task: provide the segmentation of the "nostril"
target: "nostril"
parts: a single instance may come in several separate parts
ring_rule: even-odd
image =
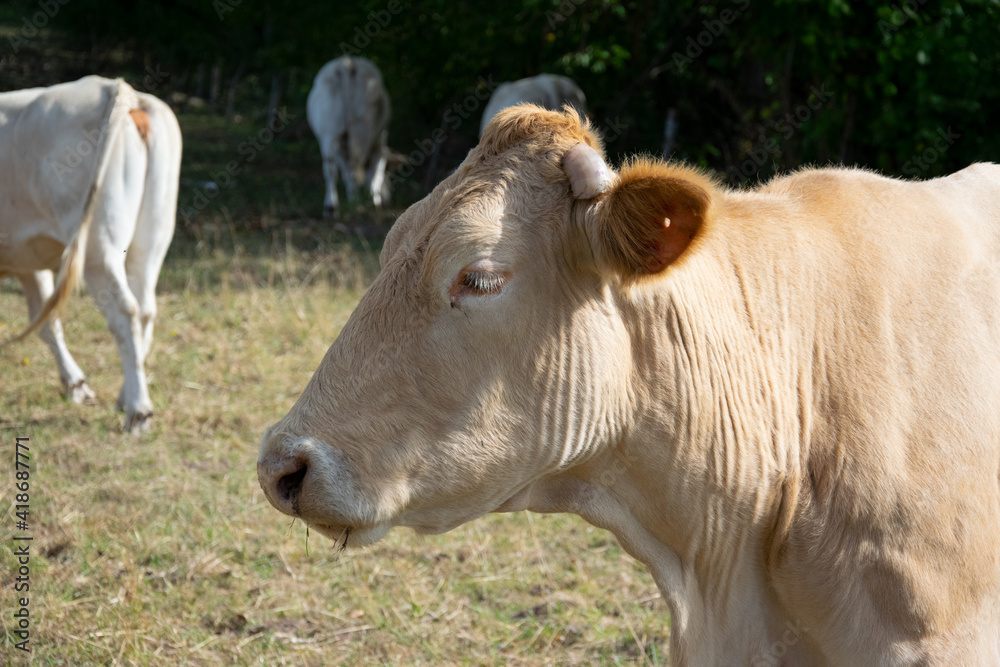
[[[301,490],[302,483],[308,470],[308,466],[303,464],[301,468],[294,472],[283,476],[278,481],[276,485],[276,491],[279,498],[294,505]]]

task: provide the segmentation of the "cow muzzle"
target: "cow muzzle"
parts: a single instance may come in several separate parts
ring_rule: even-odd
[[[344,546],[360,546],[379,540],[391,527],[389,522],[380,519],[375,507],[358,493],[357,482],[344,455],[337,449],[315,438],[308,436],[297,436],[269,431],[263,438],[257,463],[258,481],[269,502],[282,513],[301,519],[318,531],[336,541],[343,541]]]
[[[259,483],[270,503],[281,512],[314,523],[349,525],[360,518],[360,510],[366,505],[358,495],[355,477],[346,458],[340,450],[317,438],[306,435],[297,435],[272,429],[265,434],[261,444],[257,466]]]
[[[307,476],[310,471],[310,458],[307,452],[300,451],[289,454],[270,452],[266,455],[262,454],[257,463],[258,481],[268,500],[278,510],[291,516],[299,516],[301,512],[299,503]]]

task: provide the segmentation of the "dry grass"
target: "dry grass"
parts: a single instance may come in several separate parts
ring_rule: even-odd
[[[4,507],[0,567],[3,595],[0,655],[19,660],[11,644],[14,575],[13,452],[15,435],[32,438],[30,602],[33,664],[518,664],[663,664],[669,617],[646,570],[622,551],[612,536],[570,516],[494,515],[442,536],[424,538],[399,529],[370,549],[336,554],[330,542],[286,520],[264,500],[254,475],[257,445],[263,429],[287,411],[350,313],[371,270],[372,259],[334,246],[308,255],[279,249],[279,238],[267,256],[213,251],[204,244],[172,256],[163,274],[156,342],[148,367],[156,416],[152,430],[136,438],[121,434],[122,416],[112,408],[122,378],[117,353],[103,320],[88,297],[74,298],[67,317],[68,342],[99,398],[96,405],[77,406],[61,399],[54,362],[39,338],[0,350],[0,506]],[[6,336],[27,322],[18,284],[8,280],[0,288],[0,335]]]

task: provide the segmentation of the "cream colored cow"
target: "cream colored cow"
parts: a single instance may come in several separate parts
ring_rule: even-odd
[[[369,188],[375,208],[380,208],[390,195],[385,173],[389,152],[387,138],[391,112],[389,95],[384,85],[381,73],[375,64],[364,58],[345,55],[326,63],[317,74],[307,99],[307,120],[320,145],[326,189],[323,217],[337,216],[339,207],[337,180],[344,180],[348,202],[353,203],[356,199],[358,185]]]
[[[636,160],[614,173],[604,164],[598,139],[574,116],[521,105],[500,113],[460,169],[397,220],[381,255],[382,269],[291,412],[264,435],[258,465],[259,480],[271,504],[348,546],[369,545],[396,525],[434,534],[496,511],[572,512],[614,533],[630,553],[649,566],[671,612],[670,640],[674,665],[1000,665],[1000,166],[983,164],[928,182],[905,182],[854,169],[804,170],[752,191],[732,192],[686,166]]]
[[[525,103],[531,103],[550,110],[559,110],[565,105],[571,105],[581,116],[586,114],[586,96],[574,81],[565,76],[549,74],[538,75],[500,84],[491,95],[482,115],[479,135],[481,137],[492,118],[502,109]]]
[[[139,92],[123,81],[87,76],[71,83],[0,93],[0,276],[17,276],[27,299],[31,324],[18,336],[0,342],[0,346],[19,340],[36,330],[53,352],[67,398],[82,403],[95,397],[66,345],[59,315],[81,276],[108,324],[118,347],[124,379],[116,405],[126,412],[125,429],[132,432],[148,428],[153,412],[144,365],[152,344],[156,307],[155,290],[160,270],[174,232],[183,141],[177,119],[168,105],[150,94]]]

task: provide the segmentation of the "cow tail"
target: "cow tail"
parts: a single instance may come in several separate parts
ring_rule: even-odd
[[[76,233],[63,253],[59,272],[52,294],[34,321],[19,334],[1,343],[0,347],[22,340],[36,331],[52,317],[61,313],[82,276],[85,260],[85,254],[89,232],[96,204],[96,196],[102,185],[110,162],[112,135],[121,124],[122,113],[115,113],[120,98],[128,97],[120,94],[127,85],[122,79],[117,79],[110,99],[107,103],[102,119],[100,143],[97,153],[99,157],[95,178],[88,191],[84,205],[82,217]]]

